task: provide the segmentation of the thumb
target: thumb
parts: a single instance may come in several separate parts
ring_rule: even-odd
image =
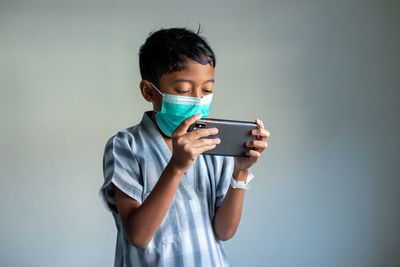
[[[180,136],[186,133],[187,133],[187,131],[190,126],[191,125],[201,118],[202,114],[196,114],[186,119],[178,126],[174,132],[173,131],[172,137],[175,137]]]

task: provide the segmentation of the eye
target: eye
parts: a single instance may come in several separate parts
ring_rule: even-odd
[[[207,94],[211,94],[212,92],[212,90],[203,89],[203,92]]]
[[[174,90],[177,94],[182,94],[184,95],[189,93],[190,92],[189,88],[175,87]]]

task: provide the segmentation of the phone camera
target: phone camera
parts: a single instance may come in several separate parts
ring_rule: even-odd
[[[206,125],[203,123],[196,123],[195,126],[197,128],[206,128]]]

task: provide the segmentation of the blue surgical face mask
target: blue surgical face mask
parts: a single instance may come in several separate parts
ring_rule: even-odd
[[[201,98],[173,95],[160,92],[157,87],[156,87],[151,82],[151,84],[162,96],[162,107],[160,111],[157,111],[156,115],[155,115],[157,123],[159,127],[165,135],[171,137],[176,128],[186,119],[196,114],[201,113],[203,118],[208,116],[212,100],[212,94],[207,95]]]

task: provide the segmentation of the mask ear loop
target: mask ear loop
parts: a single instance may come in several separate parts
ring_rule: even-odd
[[[165,95],[160,91],[159,90],[151,81],[150,83],[157,92],[163,96]],[[154,111],[159,112],[162,110],[159,111],[155,110]]]
[[[163,97],[164,95],[151,81],[150,83],[156,91],[162,95]]]

